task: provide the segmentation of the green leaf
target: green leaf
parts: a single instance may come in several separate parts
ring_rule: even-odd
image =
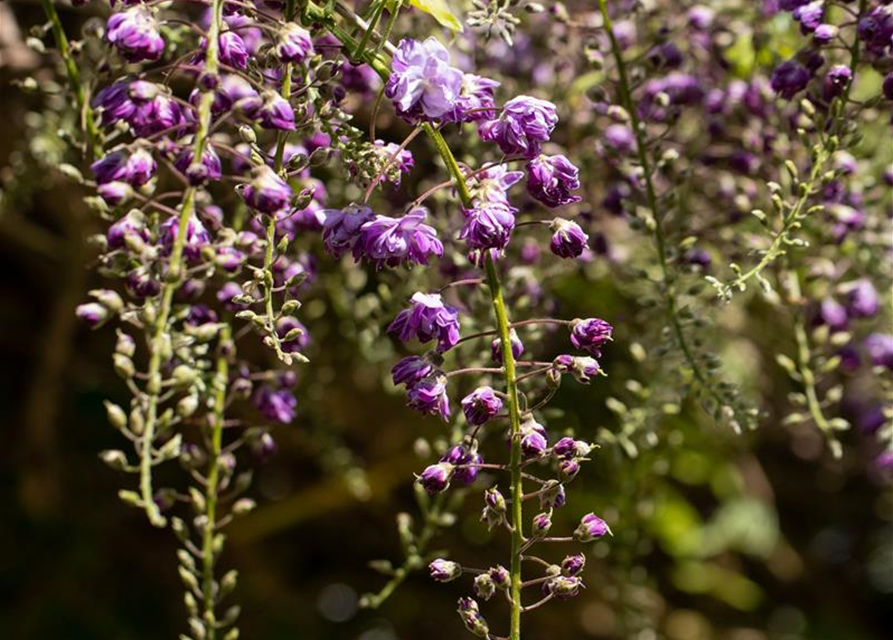
[[[449,7],[446,0],[411,0],[411,5],[431,15],[443,26],[457,32],[463,31],[462,24],[452,12]]]

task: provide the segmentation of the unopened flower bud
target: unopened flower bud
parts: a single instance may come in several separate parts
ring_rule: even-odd
[[[462,567],[458,563],[439,558],[432,561],[429,565],[429,569],[430,577],[437,582],[445,583],[458,579],[462,574]]]
[[[500,565],[491,567],[488,572],[495,587],[500,590],[506,590],[510,587],[511,583],[510,575],[507,569]]]
[[[592,513],[583,517],[580,524],[574,533],[574,537],[577,541],[585,543],[603,537],[606,533],[611,534],[610,528],[604,520]]]
[[[132,361],[129,357],[116,353],[113,356],[113,366],[118,375],[126,379],[132,378],[135,374],[135,369]]]
[[[449,487],[450,481],[454,472],[454,466],[447,462],[441,462],[436,464],[428,466],[418,478],[419,483],[431,494],[441,493]]]
[[[580,590],[583,586],[582,580],[574,576],[560,576],[550,580],[547,584],[547,592],[559,599],[567,599],[572,598],[578,595]]]
[[[487,638],[489,635],[489,629],[486,621],[480,613],[478,605],[476,601],[470,598],[460,598],[458,605],[458,612],[467,630],[474,635],[481,638]]]
[[[491,576],[487,573],[478,575],[474,580],[473,587],[475,595],[483,600],[487,601],[494,595],[496,588]]]
[[[132,357],[135,353],[136,344],[133,337],[118,330],[115,348],[115,352],[128,357]]]
[[[109,423],[115,428],[120,430],[127,426],[127,418],[125,413],[122,408],[115,404],[105,400],[105,406]]]
[[[562,561],[561,566],[562,573],[567,576],[575,576],[582,572],[586,562],[585,555],[581,554],[576,554],[574,555],[569,555]]]
[[[100,459],[110,467],[115,470],[120,471],[124,469],[128,464],[126,456],[121,450],[104,450],[99,455]]]
[[[256,506],[256,502],[249,498],[241,498],[234,503],[232,507],[232,513],[237,516],[244,515],[251,512]]]
[[[543,537],[547,535],[551,528],[552,525],[551,512],[543,512],[538,514],[533,518],[531,535],[534,537]]]

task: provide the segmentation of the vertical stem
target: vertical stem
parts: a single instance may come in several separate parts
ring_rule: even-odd
[[[73,58],[68,39],[62,26],[60,18],[52,0],[40,0],[44,11],[52,24],[52,28],[56,45],[65,67],[70,89],[74,95],[78,108],[82,126],[87,133],[86,150],[88,157],[94,158],[102,155],[102,147],[100,141],[100,134],[94,118],[93,112],[87,100],[87,93],[78,68]]]
[[[164,526],[166,522],[154,501],[152,486],[152,448],[156,434],[158,405],[162,382],[161,371],[163,361],[169,357],[170,341],[167,331],[174,293],[182,281],[182,259],[189,221],[194,211],[197,188],[191,185],[185,192],[181,206],[178,229],[174,241],[161,295],[161,304],[149,347],[150,357],[148,372],[145,425],[140,444],[140,489],[143,506],[151,523],[156,526]],[[209,136],[211,121],[211,111],[214,95],[212,91],[202,93],[198,109],[198,125],[194,142],[193,162],[201,162]],[[214,74],[218,71],[218,49],[223,0],[212,0],[212,16],[208,34],[205,73]]]
[[[203,574],[202,573],[203,615],[208,640],[216,640],[215,593],[214,567],[215,561],[214,540],[217,518],[217,511],[219,476],[219,460],[222,448],[222,439],[229,372],[229,358],[232,347],[230,326],[226,323],[221,330],[218,351],[216,374],[214,381],[214,405],[211,429],[211,445],[209,453],[207,484],[205,494],[206,503],[202,550]]]
[[[510,326],[501,285],[495,264],[489,251],[484,262],[501,344],[504,369],[504,376],[509,402],[508,410],[510,422],[511,444],[510,469],[511,479],[512,520],[510,584],[511,615],[510,620],[510,640],[520,640],[521,614],[521,594],[522,572],[521,548],[523,544],[523,483],[521,473],[520,414],[514,357],[512,351]]]
[[[663,226],[663,217],[659,211],[658,200],[652,177],[652,169],[648,154],[643,125],[640,121],[632,95],[622,51],[613,30],[613,25],[607,7],[607,0],[598,0],[600,10],[618,70],[620,96],[624,109],[628,112],[636,141],[638,159],[643,171],[643,177],[645,182],[647,203],[654,221],[647,225],[651,230],[656,244],[662,276],[661,291],[664,297],[669,322],[682,352],[695,378],[704,390],[722,407],[726,404],[702,371],[693,351],[689,345],[678,317],[677,304],[672,282],[673,279],[667,257],[666,242]]]
[[[271,214],[266,226],[266,244],[264,260],[264,276],[265,280],[264,295],[266,316],[269,335],[274,342],[275,349],[278,357],[282,358],[282,352],[275,326],[274,315],[272,266],[274,258],[276,219],[275,215]],[[284,151],[287,143],[289,131],[281,131],[278,136],[274,162],[274,169],[279,175],[283,168]],[[293,67],[292,63],[286,63],[284,71],[281,89],[281,95],[290,105],[291,101]],[[286,21],[293,21],[295,16],[295,0],[287,0],[284,14]]]

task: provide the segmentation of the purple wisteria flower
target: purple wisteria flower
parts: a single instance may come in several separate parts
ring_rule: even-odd
[[[572,325],[571,334],[571,342],[575,348],[586,351],[596,357],[601,356],[601,347],[612,339],[612,333],[613,329],[612,325],[605,321],[597,318],[590,318],[582,320],[575,320]]]
[[[853,77],[853,73],[849,66],[843,65],[836,65],[827,72],[824,78],[822,87],[823,97],[827,100],[831,100],[842,95],[852,81]]]
[[[476,177],[476,184],[473,191],[477,200],[502,203],[508,205],[509,201],[507,193],[509,188],[520,181],[525,176],[524,172],[518,171],[510,171],[504,163],[479,172]]]
[[[261,97],[262,101],[257,111],[257,115],[260,119],[261,127],[268,129],[283,130],[292,131],[296,129],[294,111],[290,103],[275,91],[269,90],[263,93]]]
[[[873,366],[882,367],[893,370],[893,334],[877,333],[873,333],[866,338],[864,344]]]
[[[515,215],[516,209],[502,202],[482,201],[476,201],[472,209],[464,209],[465,223],[459,234],[459,238],[465,240],[469,248],[473,250],[485,250],[490,249],[503,250],[509,242],[515,223]]]
[[[470,394],[463,398],[461,402],[464,414],[468,423],[473,426],[479,426],[484,424],[494,417],[499,414],[503,406],[502,400],[497,396],[492,388],[488,386],[484,386],[476,389]]]
[[[521,451],[525,459],[536,459],[544,456],[548,447],[547,435],[544,427],[531,418],[521,425]]]
[[[845,284],[842,288],[847,297],[846,309],[849,316],[855,318],[868,318],[874,316],[878,312],[880,305],[879,297],[877,291],[871,281],[863,278],[853,282]]]
[[[106,26],[106,39],[118,49],[123,57],[131,62],[158,60],[164,51],[165,43],[159,32],[158,25],[151,10],[141,5],[137,5],[118,13],[113,14],[109,19]]]
[[[450,55],[446,48],[433,37],[429,37],[424,42],[408,39],[401,40],[394,55],[392,63],[392,72],[386,84],[385,95],[393,101],[398,114],[411,121],[422,119],[437,119],[445,116],[455,108],[462,88],[463,73],[450,65]]]
[[[447,120],[454,122],[472,122],[493,119],[496,115],[494,92],[496,88],[500,86],[500,82],[468,73],[463,75],[458,98],[455,103],[455,108],[443,117]]]
[[[797,61],[793,60],[789,60],[780,64],[773,70],[770,81],[772,89],[784,98],[789,99],[793,98],[796,94],[805,89],[811,77],[809,70]]]
[[[505,154],[518,154],[528,158],[533,158],[539,153],[541,143],[549,140],[552,132],[558,121],[555,105],[551,102],[523,95],[515,98],[506,103],[497,119],[488,121],[480,125],[479,131],[482,138],[496,143]]]
[[[199,259],[202,248],[208,245],[211,241],[211,236],[199,218],[194,214],[187,220],[185,238],[183,249],[183,254],[189,261],[194,262]],[[161,224],[159,231],[159,239],[164,249],[165,256],[170,254],[179,232],[179,216],[172,215]]]
[[[510,340],[512,355],[516,360],[522,356],[525,350],[523,343],[518,336],[514,328],[510,329]],[[502,343],[500,337],[491,341],[491,357],[494,362],[501,365],[503,361],[502,354]]]
[[[410,388],[433,373],[435,368],[430,362],[423,358],[418,356],[409,356],[400,360],[392,369],[392,381],[395,386],[403,384]]]
[[[426,468],[418,478],[419,482],[428,493],[434,495],[442,492],[449,488],[454,471],[453,465],[445,462],[440,462]]]
[[[392,267],[414,263],[426,266],[431,257],[439,257],[443,255],[443,245],[437,238],[436,229],[423,223],[427,215],[427,210],[421,207],[416,207],[400,218],[393,218],[381,215],[376,216],[362,225],[359,236],[352,247],[355,260],[367,259],[378,268],[385,266]]]
[[[113,151],[91,165],[91,169],[99,185],[115,182],[123,182],[135,187],[143,185],[151,179],[157,168],[157,164],[152,155],[147,149],[139,147],[128,154],[126,151]]]
[[[551,251],[556,255],[563,258],[576,258],[583,254],[584,250],[588,248],[588,236],[577,223],[556,217],[550,225],[550,229],[552,233],[550,244]]]
[[[580,188],[579,171],[564,155],[557,155],[551,156],[539,155],[527,163],[528,178],[527,183],[528,193],[537,200],[549,207],[556,207],[577,202],[582,199],[578,196],[572,195],[571,192]]]
[[[328,253],[337,258],[352,250],[357,240],[360,236],[360,230],[365,223],[374,219],[375,215],[371,208],[364,205],[351,204],[343,209],[325,209],[321,211],[323,218],[323,240]]]
[[[410,308],[401,311],[389,326],[387,332],[396,335],[403,342],[409,342],[414,337],[423,343],[436,339],[438,352],[442,353],[450,349],[458,342],[460,335],[460,326],[457,309],[444,304],[439,294],[427,294],[418,292],[412,296]]]
[[[573,534],[577,541],[585,543],[590,542],[612,532],[604,520],[592,513],[583,517],[580,524]]]
[[[288,62],[298,63],[302,62],[314,53],[313,43],[309,32],[294,22],[289,22],[280,27],[278,35],[278,40],[275,50],[277,56],[283,61]]]
[[[247,67],[249,53],[245,42],[239,34],[233,31],[229,30],[220,34],[218,39],[219,45],[218,53],[220,62],[234,68],[243,69]]]
[[[110,226],[106,234],[106,240],[107,244],[110,249],[121,249],[125,247],[127,242],[148,242],[150,238],[150,234],[146,224],[145,216],[140,210],[134,209],[129,212]]]
[[[845,307],[834,299],[829,297],[821,301],[816,311],[815,323],[819,325],[825,325],[833,331],[843,331],[847,329],[849,325],[849,316]]]
[[[297,401],[292,392],[286,389],[275,389],[266,385],[260,387],[255,394],[253,400],[256,407],[263,416],[269,420],[289,425],[294,419],[296,411]]]
[[[194,152],[192,148],[187,148],[180,152],[174,163],[175,167],[189,180],[190,184],[196,185],[201,184],[209,180],[219,180],[222,175],[222,168],[220,158],[210,145],[204,149],[200,163],[193,164]]]
[[[426,415],[439,415],[444,421],[448,421],[450,416],[450,407],[446,388],[447,379],[443,376],[431,376],[415,384],[407,393],[407,402],[409,407]]]
[[[252,171],[252,180],[243,186],[242,195],[246,202],[251,208],[266,214],[271,215],[283,210],[288,206],[293,195],[291,187],[272,169],[265,165],[258,165]]]
[[[247,112],[256,112],[261,102],[260,96],[255,88],[247,80],[236,74],[225,74],[220,76],[214,95],[214,100],[212,104],[212,112],[216,115],[235,108],[238,104],[242,103],[251,105]],[[196,99],[199,95],[196,93],[191,99]]]
[[[454,470],[452,481],[463,486],[470,486],[477,479],[480,469],[477,465],[483,463],[483,459],[481,455],[474,450],[470,450],[462,445],[455,445],[449,449],[445,455],[441,457],[440,462],[447,462],[454,466]]]

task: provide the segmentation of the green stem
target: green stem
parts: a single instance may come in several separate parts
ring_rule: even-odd
[[[504,377],[509,403],[508,409],[511,433],[511,451],[510,460],[512,515],[510,586],[511,613],[510,618],[510,640],[520,640],[522,565],[521,550],[523,543],[523,482],[521,474],[520,411],[516,377],[515,361],[512,351],[510,325],[498,272],[489,251],[485,259],[485,267],[502,349],[504,369]]]
[[[611,44],[612,53],[618,69],[620,98],[624,109],[628,112],[636,141],[638,159],[643,171],[646,190],[647,204],[653,218],[653,223],[648,225],[651,229],[657,249],[662,276],[661,292],[664,298],[669,321],[682,353],[699,385],[721,406],[726,406],[726,402],[714,388],[707,376],[703,372],[687,339],[678,316],[678,304],[672,284],[673,278],[667,256],[666,243],[663,226],[663,217],[659,212],[658,201],[652,177],[652,169],[648,154],[643,125],[639,119],[633,99],[622,50],[615,36],[606,0],[598,0],[603,22]]]
[[[86,147],[88,156],[92,158],[100,157],[102,153],[101,136],[95,121],[93,112],[88,102],[86,88],[81,79],[79,70],[73,58],[70,45],[52,0],[40,0],[44,11],[52,24],[52,28],[57,49],[64,63],[70,89],[74,95],[78,108],[82,126],[87,135]]]
[[[216,375],[214,381],[214,403],[210,450],[209,454],[207,484],[205,492],[205,520],[203,534],[202,555],[203,571],[202,575],[203,617],[208,640],[216,640],[215,589],[214,570],[215,560],[214,537],[216,528],[219,480],[219,459],[221,454],[227,390],[229,375],[229,359],[232,346],[230,324],[224,324],[220,332],[219,351],[217,359]]]
[[[143,506],[151,523],[156,526],[163,526],[167,523],[154,501],[152,486],[152,449],[156,435],[158,403],[162,387],[161,367],[170,356],[170,342],[168,327],[174,294],[182,281],[182,260],[189,221],[194,211],[197,188],[191,186],[185,191],[179,217],[179,223],[161,293],[161,303],[150,344],[150,358],[147,376],[147,404],[144,430],[140,442],[140,489]],[[194,142],[193,162],[201,162],[208,140],[211,122],[211,111],[214,95],[212,91],[206,91],[201,97],[198,109],[198,125]],[[206,73],[213,74],[218,71],[218,42],[222,12],[223,0],[212,0],[212,18],[208,33],[208,43],[206,57]]]
[[[272,266],[274,258],[276,219],[275,215],[270,215],[266,229],[266,244],[264,260],[264,276],[265,280],[264,297],[268,334],[273,341],[274,347],[278,357],[284,359],[278,335],[276,331],[273,298],[273,287]],[[283,167],[284,153],[288,138],[289,131],[281,131],[278,136],[274,162],[274,168],[277,174],[281,174]],[[285,66],[281,90],[281,96],[290,103],[291,99],[293,68],[292,63],[287,63]],[[286,21],[293,21],[296,13],[295,0],[287,0],[284,14]]]

